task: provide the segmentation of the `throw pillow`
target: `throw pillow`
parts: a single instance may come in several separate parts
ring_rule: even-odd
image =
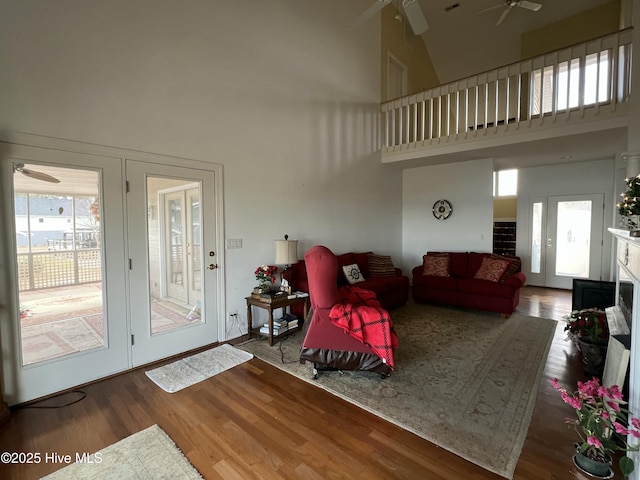
[[[354,284],[365,280],[359,268],[358,264],[352,264],[348,265],[342,267],[345,276],[349,284]]]
[[[446,254],[430,255],[428,254],[423,256],[423,276],[430,276],[449,277],[449,256]]]
[[[493,282],[499,282],[512,262],[506,259],[502,259],[492,256],[483,258],[480,267],[474,276],[477,279],[487,280]]]
[[[369,272],[370,276],[375,277],[381,277],[396,276],[395,268],[390,256],[377,255],[369,253],[368,257],[369,267]]]

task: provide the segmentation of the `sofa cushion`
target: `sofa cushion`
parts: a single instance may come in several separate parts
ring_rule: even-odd
[[[363,253],[352,253],[355,263],[357,263],[360,268],[361,272],[366,279],[370,276],[369,265],[369,252],[365,252]]]
[[[514,291],[513,287],[490,281],[470,278],[459,279],[457,283],[457,288],[459,292],[469,293],[491,297],[497,297],[512,298]]]
[[[370,253],[368,255],[369,275],[372,277],[392,277],[396,276],[395,267],[390,256],[378,255]]]
[[[428,254],[423,257],[423,275],[427,276],[444,277],[450,277],[449,268],[449,256],[446,254]]]
[[[427,255],[447,255],[449,258],[449,271],[451,276],[458,277],[462,277],[467,276],[468,260],[468,252],[427,252]]]
[[[480,267],[474,275],[475,279],[485,280],[493,282],[498,282],[502,280],[507,270],[511,263],[509,260],[492,255],[483,257]]]
[[[423,287],[436,289],[449,290],[456,290],[457,286],[457,279],[453,277],[447,277],[427,276],[422,276],[418,277],[414,277],[414,289]]]
[[[346,279],[349,284],[353,284],[361,282],[364,280],[364,276],[363,276],[357,263],[352,264],[344,266],[342,268]]]
[[[373,291],[377,296],[383,295],[388,291],[390,286],[388,277],[383,280],[382,278],[370,277],[357,284],[359,288]]]

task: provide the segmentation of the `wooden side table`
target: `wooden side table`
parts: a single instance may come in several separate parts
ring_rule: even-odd
[[[254,334],[261,335],[258,328],[253,328],[252,315],[252,307],[260,308],[268,311],[268,318],[269,332],[268,336],[270,345],[273,346],[274,342],[273,328],[274,326],[273,311],[279,309],[283,309],[283,317],[286,312],[286,308],[296,304],[304,304],[304,318],[299,320],[298,327],[279,334],[276,338],[284,337],[298,330],[307,316],[309,308],[309,297],[298,297],[290,299],[286,297],[274,299],[270,298],[267,299],[250,296],[245,298],[247,305],[247,316],[248,332],[249,340]]]

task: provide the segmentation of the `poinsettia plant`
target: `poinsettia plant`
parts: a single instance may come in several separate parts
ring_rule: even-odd
[[[614,385],[609,388],[602,386],[598,378],[595,377],[586,382],[577,382],[577,391],[570,393],[560,385],[557,379],[552,380],[552,385],[560,394],[564,402],[574,408],[576,413],[577,419],[567,419],[566,422],[574,425],[581,440],[578,444],[578,449],[581,453],[594,460],[607,463],[614,451],[636,451],[640,450],[640,445],[630,445],[627,441],[628,435],[640,440],[640,419],[631,417],[630,411],[623,407],[626,403],[618,386]],[[621,472],[626,476],[634,470],[634,461],[626,455],[621,457],[619,463]]]
[[[261,284],[265,284],[269,283],[274,284],[276,279],[275,275],[279,269],[275,266],[271,265],[262,265],[257,267],[254,273],[256,278]]]
[[[605,311],[595,308],[588,308],[590,309],[575,310],[569,315],[563,317],[567,324],[564,329],[570,337],[576,338],[587,337],[590,343],[597,344],[606,344],[609,337],[609,330]]]

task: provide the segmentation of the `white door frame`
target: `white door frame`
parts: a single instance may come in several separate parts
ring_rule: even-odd
[[[9,404],[19,403],[104,377],[125,370],[130,363],[129,347],[127,339],[126,304],[120,300],[126,297],[127,291],[123,280],[125,251],[124,238],[114,233],[121,230],[124,212],[122,182],[123,167],[120,159],[20,145],[10,145],[8,155],[2,157],[3,203],[9,207],[3,209],[8,218],[13,218],[13,176],[12,165],[16,160],[32,164],[40,163],[62,167],[100,170],[102,174],[99,188],[101,199],[101,227],[103,238],[103,289],[105,301],[103,314],[105,319],[105,345],[101,347],[23,366],[21,352],[20,317],[18,309],[18,286],[15,259],[17,249],[15,239],[15,221],[3,222],[5,232],[13,237],[3,239],[12,260],[7,267],[9,285],[8,318],[3,318],[0,327],[2,343],[5,397]],[[123,319],[114,322],[108,319]]]
[[[18,294],[15,267],[16,244],[15,237],[15,223],[13,215],[13,199],[9,198],[12,191],[13,174],[10,158],[16,158],[15,152],[19,149],[26,148],[49,150],[49,153],[62,152],[66,155],[94,155],[99,162],[115,162],[122,167],[125,159],[144,161],[160,164],[206,169],[215,172],[216,245],[219,246],[217,260],[221,279],[225,279],[226,263],[224,245],[224,210],[223,169],[221,164],[181,158],[59,139],[37,135],[6,131],[1,131],[0,136],[0,217],[0,223],[10,227],[0,229],[0,340],[3,354],[0,358],[0,368],[3,373],[5,400],[10,406],[58,391],[60,389],[52,389],[48,381],[42,382],[42,393],[34,392],[28,395],[20,389],[20,383],[17,378],[19,365],[14,359],[18,358],[16,347],[16,320],[19,316]],[[225,284],[222,280],[217,282],[217,300],[218,336],[220,340],[226,339],[226,301]],[[132,368],[130,348],[121,355],[126,361],[122,369],[103,372],[91,370],[93,381],[105,376]],[[130,338],[130,321],[126,314],[126,305],[129,300],[127,275],[123,273],[124,282],[120,281],[126,288],[122,298],[123,318],[127,326],[127,338]],[[127,233],[124,218],[124,208],[112,213],[122,219],[122,232],[119,241],[126,243]],[[124,269],[128,256],[128,249],[123,248],[122,263]],[[123,173],[120,188],[124,192],[125,186]],[[42,156],[41,161],[46,162],[49,156]],[[62,370],[58,375],[65,376]],[[124,193],[121,195],[124,202]]]
[[[130,302],[131,330],[135,343],[132,347],[132,360],[135,367],[188,350],[216,342],[225,338],[220,333],[220,325],[224,323],[224,315],[220,318],[218,304],[218,284],[224,282],[219,267],[211,270],[202,267],[202,319],[187,325],[161,332],[153,333],[151,328],[149,256],[149,234],[147,222],[147,178],[152,177],[171,179],[180,179],[187,182],[192,188],[194,180],[198,182],[202,204],[200,213],[202,217],[206,216],[208,223],[203,224],[202,234],[204,239],[202,246],[204,253],[200,263],[217,263],[224,244],[216,237],[215,174],[208,169],[188,167],[181,165],[160,165],[155,163],[135,161],[127,159],[125,166],[129,188],[127,202],[129,206],[127,210],[129,249],[131,265],[129,272],[131,288],[130,292],[135,301]],[[160,227],[159,238],[165,235],[165,227]],[[157,198],[163,202],[167,199],[159,193]],[[167,194],[172,194],[186,189],[181,188]],[[210,258],[208,252],[214,252],[214,256]]]
[[[555,266],[557,250],[555,243],[557,238],[551,239],[552,235],[558,236],[554,225],[550,225],[551,221],[557,217],[557,208],[552,212],[550,206],[559,202],[587,200],[592,201],[591,243],[588,279],[602,280],[603,263],[602,252],[604,212],[604,194],[573,194],[571,195],[554,195],[530,198],[528,209],[529,224],[528,229],[528,256],[529,262],[524,270],[527,276],[527,283],[531,285],[555,288],[572,289],[572,277],[558,277],[552,270]],[[532,241],[533,225],[532,208],[535,203],[542,203],[542,224],[540,252],[540,272],[535,273],[531,272],[531,262],[534,255]]]

